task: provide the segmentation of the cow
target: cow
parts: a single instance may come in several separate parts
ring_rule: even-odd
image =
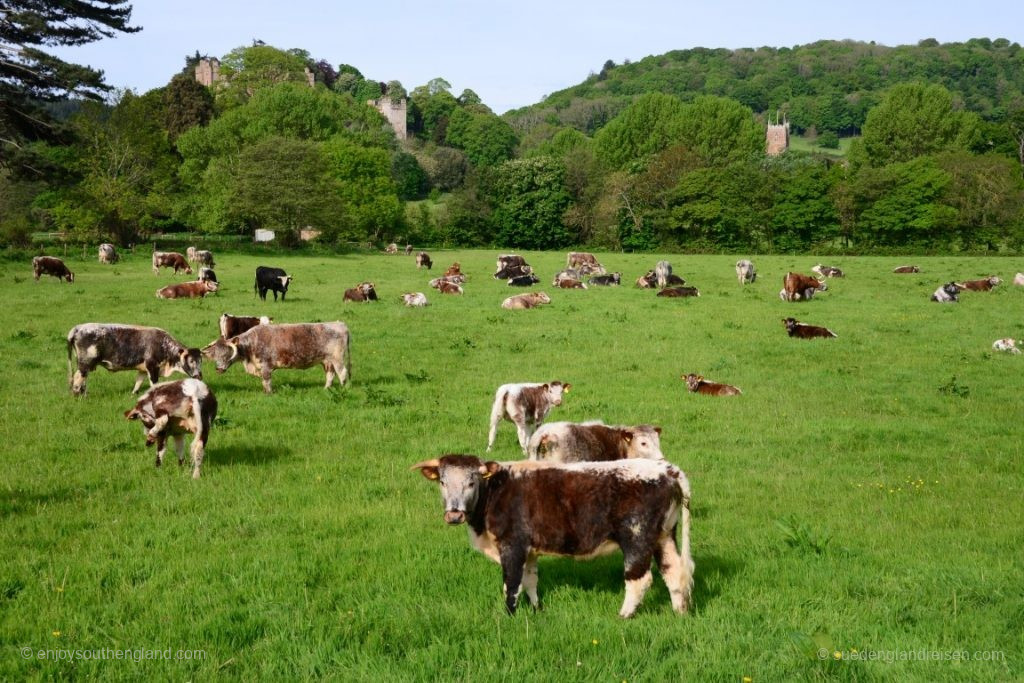
[[[102,243],[98,249],[98,261],[102,264],[114,264],[119,260],[119,256],[114,245],[110,243]]]
[[[552,407],[561,405],[563,398],[569,391],[571,384],[558,381],[544,383],[513,383],[501,385],[496,391],[490,418],[487,452],[491,452],[496,436],[498,425],[504,417],[515,424],[520,445],[526,455],[529,439],[538,426],[543,422]]]
[[[203,281],[207,281],[220,284],[213,269],[205,266],[199,269],[198,280]]]
[[[264,392],[272,393],[271,378],[274,369],[306,369],[320,364],[326,371],[325,389],[330,388],[336,376],[342,387],[348,382],[351,370],[349,330],[344,322],[337,322],[269,325],[258,325],[237,336],[225,339],[219,338],[202,349],[203,355],[215,362],[217,373],[223,373],[238,360],[242,362],[247,373],[261,378]]]
[[[737,387],[730,385],[706,381],[702,375],[690,374],[680,376],[685,381],[690,392],[716,396],[726,396],[741,395],[742,391]]]
[[[635,284],[635,287],[647,289],[655,288],[657,281],[657,276],[653,270],[649,270],[646,274],[638,278]]]
[[[992,346],[993,350],[1015,354],[1020,354],[1022,353],[1021,349],[1017,347],[1018,341],[1012,338],[1003,338],[995,341]],[[1024,345],[1024,341],[1023,340],[1020,344]]]
[[[514,277],[508,279],[507,286],[514,287],[530,287],[540,282],[540,279],[532,273],[527,275],[522,275]]]
[[[156,297],[164,299],[191,298],[204,298],[208,293],[217,291],[219,286],[216,281],[206,280],[198,280],[196,281],[169,285],[156,291]]]
[[[757,274],[753,262],[746,259],[736,261],[735,270],[739,284],[751,284],[755,282]]]
[[[256,316],[234,316],[230,314],[224,313],[219,317],[219,327],[221,338],[228,339],[237,336],[258,325],[268,325],[272,323],[273,319],[266,316],[254,317]]]
[[[684,473],[666,460],[639,459],[566,464],[486,462],[473,455],[446,455],[414,465],[426,479],[438,482],[445,507],[444,520],[449,525],[468,523],[471,545],[502,567],[505,609],[514,615],[522,588],[535,608],[539,607],[537,561],[539,555],[570,556],[583,559],[621,550],[624,558],[626,595],[618,615],[631,618],[652,582],[651,564],[654,559],[669,592],[672,606],[677,613],[685,613],[691,605],[694,565],[690,550],[690,485]],[[676,545],[676,532],[681,526],[681,544]]]
[[[668,284],[668,279],[672,272],[672,265],[667,261],[658,261],[654,270],[656,281],[658,289],[664,289]]]
[[[810,269],[821,278],[836,277],[841,278],[845,276],[843,271],[836,267],[823,265],[819,263]]]
[[[205,250],[196,250],[194,253],[194,257],[193,262],[198,265],[205,266],[212,268],[215,267],[214,257],[211,251]]]
[[[87,375],[101,365],[111,372],[135,369],[138,373],[132,393],[137,393],[144,379],[148,377],[151,387],[162,376],[166,377],[177,371],[195,379],[202,379],[201,367],[202,357],[199,349],[186,347],[165,331],[159,328],[130,325],[97,323],[83,323],[72,328],[67,335],[67,349],[69,384],[74,395],[85,395]],[[73,359],[76,367],[72,375]]]
[[[959,294],[961,290],[960,286],[954,282],[949,282],[939,287],[932,295],[930,300],[934,302],[947,303],[959,303]]]
[[[780,293],[780,297],[785,301],[791,301],[807,300],[811,299],[815,291],[827,291],[827,284],[824,280],[792,272],[788,272],[784,277],[783,283],[784,285],[783,289]]]
[[[384,249],[385,253],[390,254],[397,254],[399,249],[397,243],[391,243]]]
[[[566,279],[577,280],[582,280],[582,275],[577,269],[566,268],[556,273],[552,280],[552,286],[557,287],[560,280]]]
[[[681,277],[674,273],[670,273],[666,279],[666,286],[681,286],[685,285],[685,280]]]
[[[660,427],[650,425],[622,426],[610,426],[596,421],[583,423],[561,422],[548,423],[539,427],[529,440],[527,452],[529,459],[563,463],[593,461],[604,461],[634,458],[664,459],[660,446]]]
[[[378,297],[375,290],[373,282],[362,282],[354,288],[346,289],[343,296],[343,301],[362,302],[377,301]]]
[[[406,256],[411,255],[414,250],[413,246],[411,244],[407,244],[405,248],[405,252]]]
[[[34,279],[37,283],[42,275],[47,275],[52,276],[70,283],[74,282],[75,276],[61,259],[55,257],[45,256],[38,256],[33,258],[32,262]]]
[[[782,319],[789,336],[798,338],[807,339],[819,337],[828,338],[834,338],[838,336],[829,329],[823,327],[808,325],[800,322],[791,317]]]
[[[284,300],[290,284],[293,278],[282,269],[274,267],[259,266],[256,270],[254,286],[254,293],[258,291],[261,300],[266,300],[266,295],[268,290],[273,292],[274,297],[274,301],[277,301],[277,296],[280,291],[282,303]]]
[[[596,286],[619,286],[621,283],[621,273],[612,273],[610,274],[604,274],[592,275],[589,279],[589,284]]]
[[[561,289],[588,289],[587,284],[579,280],[567,279],[558,280],[557,287]]]
[[[675,298],[698,297],[700,296],[699,290],[695,287],[666,287],[658,292],[656,296],[660,297]]]
[[[412,307],[424,307],[430,305],[424,293],[417,292],[412,293],[406,293],[402,295],[401,299],[405,306]]]
[[[446,278],[435,278],[429,282],[431,287],[436,289],[443,294],[448,294],[463,295],[463,288],[456,282]]]
[[[184,434],[189,433],[195,434],[190,449],[192,464],[192,479],[199,479],[209,435],[217,413],[217,400],[204,382],[192,378],[157,384],[144,393],[132,408],[123,413],[128,420],[138,420],[142,422],[147,446],[156,445],[156,467],[161,467],[166,449],[166,443],[169,436],[174,440],[179,466],[184,463]]]
[[[961,290],[978,291],[990,291],[996,286],[1002,283],[1001,277],[991,276],[987,278],[976,280],[965,281],[961,283],[956,283]]]
[[[549,304],[551,301],[550,297],[544,292],[531,292],[506,298],[501,305],[502,308],[512,310],[531,309],[543,304]]]
[[[191,263],[195,262],[196,258],[196,253],[197,249],[193,246],[189,246],[186,250],[186,257],[188,262]]]
[[[497,269],[493,276],[496,279],[507,279],[518,276],[532,274],[533,268],[526,263],[524,258],[518,255],[508,254],[498,256],[497,263]]]
[[[417,254],[416,259],[416,265],[418,269],[423,268],[432,269],[432,261],[428,253],[422,251]]]
[[[461,271],[461,265],[458,261],[454,262],[448,267],[442,277],[464,277]]]
[[[1024,273],[1017,272],[1012,283],[1016,286],[1024,286]]]
[[[188,274],[192,274],[193,270],[183,255],[176,252],[166,252],[154,251],[152,255],[152,267],[154,275],[158,275],[161,267],[173,268],[175,275],[181,270]]]
[[[607,271],[596,258],[594,254],[585,252],[568,252],[566,267],[570,269],[586,270],[586,274],[603,274]]]
[[[893,273],[902,274],[907,274],[920,273],[920,268],[915,265],[902,265],[904,266],[899,266],[893,269]]]

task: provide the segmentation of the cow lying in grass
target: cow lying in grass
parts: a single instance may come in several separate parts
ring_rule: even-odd
[[[800,322],[791,317],[783,319],[784,324],[790,337],[806,339],[817,338],[833,338],[838,336],[834,332],[824,327],[809,325]]]
[[[705,380],[703,376],[694,374],[688,374],[680,377],[686,382],[689,391],[706,395],[723,396],[730,396],[742,394],[741,390],[737,387],[730,385],[712,382]]]
[[[664,459],[660,446],[661,427],[648,425],[624,426],[611,426],[598,422],[573,423],[569,422],[554,422],[542,425],[531,437],[527,449],[528,459],[552,462],[570,462],[603,461],[636,458]]]

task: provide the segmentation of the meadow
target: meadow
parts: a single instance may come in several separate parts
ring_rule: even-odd
[[[809,273],[815,256],[754,256],[759,280],[745,288],[736,282],[733,256],[597,255],[629,285],[580,291],[553,290],[549,279],[564,263],[565,253],[522,253],[538,272],[553,304],[533,311],[502,311],[500,301],[515,292],[493,278],[495,251],[433,251],[434,272],[417,271],[411,255],[300,256],[216,254],[222,291],[204,300],[157,300],[156,288],[187,277],[153,273],[142,251],[113,266],[69,257],[76,283],[33,282],[28,262],[0,262],[5,299],[0,318],[0,679],[238,679],[666,681],[891,680],[1020,680],[1024,675],[1024,430],[1020,396],[1024,357],[993,353],[993,339],[1024,336],[1024,289],[1008,284],[1024,260],[1003,258],[830,258],[848,274],[810,302],[784,304],[777,295],[786,270]],[[538,574],[543,610],[504,614],[499,567],[469,547],[465,529],[445,526],[437,488],[408,467],[446,452],[483,454],[493,390],[504,382],[557,380],[574,386],[548,419],[660,424],[665,457],[686,470],[693,488],[694,610],[677,617],[659,577],[631,621],[616,616],[624,594],[621,554],[585,562],[543,557]],[[158,470],[137,423],[125,421],[134,374],[95,371],[83,400],[68,393],[64,336],[81,321],[159,325],[190,346],[202,346],[217,337],[217,318],[224,312],[273,316],[276,322],[344,320],[352,333],[352,383],[325,392],[323,370],[276,371],[272,396],[238,366],[219,376],[208,362],[203,374],[221,405],[198,482],[170,456]],[[664,300],[630,285],[661,257],[702,293],[697,299]],[[295,277],[286,302],[258,301],[251,290],[256,265],[279,265]],[[993,274],[1006,282],[991,293],[965,293],[957,306],[928,302],[940,283]],[[712,398],[688,393],[679,376],[690,371],[743,388],[740,398]],[[457,259],[469,277],[464,297],[441,297],[425,283]],[[786,337],[782,317],[830,327],[838,339],[806,341]],[[368,278],[377,284],[379,303],[342,304],[342,291]],[[500,426],[494,459],[520,459],[513,425]],[[397,300],[404,291],[426,291],[431,307],[408,310]],[[903,262],[922,266],[918,275],[891,274]]]

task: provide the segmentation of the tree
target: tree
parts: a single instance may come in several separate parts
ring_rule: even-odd
[[[963,152],[955,152],[938,157],[938,165],[952,178],[943,198],[944,203],[956,210],[956,230],[962,248],[967,249],[982,246],[992,248],[1011,239],[1011,228],[1024,217],[1024,187],[1014,161],[997,154],[974,155]]]
[[[474,114],[460,108],[452,111],[447,130],[447,140],[450,144],[463,150],[470,162],[476,166],[493,166],[511,158],[518,141],[512,128],[503,120],[495,115]]]
[[[209,89],[197,82],[191,74],[176,74],[164,90],[164,126],[172,143],[182,133],[193,127],[206,125],[214,117],[214,102]]]
[[[678,98],[660,93],[650,93],[640,97],[599,131],[594,138],[596,155],[614,168],[622,168],[627,164],[656,153],[679,141],[684,123],[684,105]]]
[[[72,96],[98,100],[109,88],[103,81],[102,72],[62,60],[39,48],[43,47],[83,45],[121,32],[130,33],[141,29],[128,25],[132,9],[126,0],[66,0],[56,3],[33,0],[6,0],[0,8],[0,142],[0,165],[19,173],[41,176],[45,170],[39,167],[39,159],[26,147],[33,142],[67,142],[66,131],[51,118],[40,104],[65,100]]]
[[[572,244],[573,239],[563,224],[562,219],[570,199],[564,187],[565,170],[563,165],[551,157],[532,158],[508,161],[496,167],[494,185],[496,204],[492,218],[497,230],[497,242],[504,246],[531,249],[556,249]]]
[[[762,154],[764,139],[764,129],[756,123],[750,109],[734,100],[713,96],[702,96],[684,107],[679,127],[679,141],[698,155],[706,165],[726,165],[736,162],[745,161]]]
[[[260,42],[252,46],[235,48],[221,59],[221,73],[227,85],[216,90],[216,97],[219,104],[228,108],[241,105],[261,89],[287,82],[306,84],[305,70],[309,54],[281,50]]]
[[[408,94],[407,92],[400,82],[396,80],[392,80],[387,83],[386,94],[389,100],[393,103],[397,103],[407,98]]]

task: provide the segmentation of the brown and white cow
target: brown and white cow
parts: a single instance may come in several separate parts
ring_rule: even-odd
[[[198,280],[196,281],[169,285],[157,290],[155,297],[165,299],[190,298],[203,298],[209,293],[217,291],[219,286],[217,282],[212,280]]]
[[[432,260],[427,252],[422,251],[417,254],[416,259],[416,265],[418,269],[423,268],[432,269]]]
[[[553,381],[546,383],[513,383],[501,385],[496,391],[491,413],[487,449],[488,453],[492,449],[499,424],[504,417],[515,424],[520,445],[526,455],[529,440],[532,434],[545,419],[552,407],[561,405],[563,398],[569,391],[571,384],[558,381]]]
[[[735,267],[735,271],[740,284],[749,284],[756,281],[756,272],[755,267],[752,261],[745,259],[736,262]]]
[[[780,298],[786,301],[790,301],[809,300],[816,291],[827,291],[827,284],[824,280],[792,272],[788,272],[784,277],[783,283],[784,285],[783,289],[780,293]]]
[[[983,279],[965,281],[957,284],[962,290],[977,291],[989,291],[1003,282],[1000,277],[995,276],[991,276]]]
[[[587,559],[621,550],[624,558],[626,595],[619,614],[626,619],[634,614],[652,582],[651,562],[655,561],[669,592],[672,606],[677,613],[684,614],[691,605],[694,565],[690,550],[690,485],[684,473],[666,460],[637,459],[567,464],[486,462],[473,455],[447,455],[414,465],[426,479],[439,483],[445,511],[443,520],[450,525],[468,523],[471,546],[502,566],[505,610],[514,615],[522,588],[533,605],[539,608],[537,558],[543,554]],[[676,545],[676,532],[681,526],[681,546]]]
[[[450,277],[463,276],[461,269],[461,264],[456,261],[451,264],[446,270],[442,277]]]
[[[154,251],[152,255],[152,268],[155,275],[159,275],[159,267],[173,268],[174,272],[178,273],[179,270],[183,270],[188,274],[192,274],[193,270],[187,261],[185,256],[176,252],[166,252]]]
[[[589,277],[589,284],[596,286],[619,286],[621,283],[621,273],[614,273],[597,274]]]
[[[843,271],[836,267],[823,265],[819,263],[810,269],[821,278],[836,277],[841,278],[845,276]]]
[[[543,304],[548,304],[552,301],[546,293],[541,291],[512,296],[507,298],[502,302],[501,307],[504,309],[514,310],[529,309],[535,308]]]
[[[1003,352],[1007,352],[1013,354],[1022,354],[1021,348],[1018,345],[1018,341],[1013,338],[1003,338],[995,341],[992,346],[993,350]],[[1024,347],[1024,340],[1019,343]]]
[[[531,274],[533,271],[532,267],[528,265],[523,257],[515,254],[504,254],[497,257],[497,269],[493,276],[496,279],[507,279],[518,276]]]
[[[557,287],[561,289],[588,289],[587,285],[583,281],[564,278],[557,282]]]
[[[397,243],[391,243],[387,245],[384,251],[388,254],[397,254],[399,249]]]
[[[817,338],[834,338],[838,336],[828,328],[804,324],[791,317],[782,320],[790,337],[806,339]]]
[[[133,408],[125,412],[127,420],[138,420],[142,422],[147,446],[156,445],[156,468],[162,465],[168,436],[174,440],[179,466],[184,463],[184,435],[191,432],[194,436],[190,449],[192,464],[192,479],[198,479],[205,454],[205,449],[218,408],[216,399],[205,383],[196,378],[156,384],[142,395]]]
[[[582,275],[577,269],[567,268],[556,273],[553,278],[552,283],[552,287],[557,287],[561,280],[582,280]]]
[[[188,246],[186,250],[186,258],[189,263],[192,263],[196,261],[195,255],[197,251],[196,247],[192,246]]]
[[[532,436],[528,444],[527,454],[529,459],[565,463],[571,462],[602,461],[635,458],[665,459],[660,447],[660,427],[649,425],[623,426],[610,426],[596,421],[582,423],[554,422],[541,425]]]
[[[102,264],[115,264],[119,259],[115,246],[110,243],[102,243],[98,249],[98,261]]]
[[[685,381],[690,392],[716,396],[726,396],[741,395],[742,391],[737,387],[730,385],[706,381],[702,375],[692,374],[682,375],[681,378]]]
[[[915,265],[902,265],[904,266],[899,266],[893,269],[893,273],[902,274],[907,274],[920,273],[920,268]]]
[[[1024,273],[1018,272],[1015,276],[1013,282],[1014,286],[1024,286]]]
[[[429,303],[424,293],[418,292],[412,292],[410,293],[406,293],[402,295],[401,299],[405,306],[412,307],[425,307],[429,305]]]
[[[272,393],[271,378],[274,369],[306,369],[320,364],[326,371],[325,388],[329,388],[336,376],[341,386],[346,384],[350,375],[350,333],[345,323],[337,321],[326,323],[306,323],[256,326],[240,335],[227,339],[219,338],[202,349],[203,355],[215,361],[217,372],[222,374],[235,362],[242,361],[247,373],[261,378],[265,393]]]
[[[675,298],[698,297],[700,296],[699,290],[695,287],[666,287],[658,292],[656,296],[661,297]]]
[[[374,284],[371,282],[364,282],[359,284],[354,288],[345,290],[343,297],[343,301],[362,302],[377,301],[378,297],[376,293]]]
[[[461,295],[464,293],[461,285],[446,279],[440,279],[436,282],[436,286],[432,280],[430,285],[436,287],[440,293],[445,294]]]
[[[43,274],[56,277],[60,280],[66,280],[69,284],[74,282],[74,275],[61,259],[55,257],[43,256],[37,256],[32,259],[34,281],[38,281]]]
[[[215,267],[214,257],[211,251],[205,250],[194,250],[194,257],[191,261],[199,265],[211,268]]]
[[[258,325],[268,325],[272,323],[273,319],[266,316],[254,317],[256,316],[234,316],[230,314],[224,313],[219,317],[219,328],[221,337],[225,339],[237,336]]]
[[[594,254],[586,252],[569,252],[567,256],[567,262],[566,267],[570,269],[582,270],[586,270],[588,274],[603,274],[607,271],[598,260]]]
[[[69,382],[72,392],[77,395],[85,394],[87,375],[101,365],[111,372],[135,369],[138,374],[132,393],[136,393],[147,376],[152,386],[161,376],[168,376],[177,371],[196,379],[202,379],[200,349],[187,348],[165,331],[158,328],[119,324],[83,323],[72,328],[67,335],[67,351]],[[72,376],[73,358],[77,367]]]
[[[407,256],[412,254],[414,250],[413,245],[409,244],[407,244],[405,248],[405,253]]]
[[[655,288],[657,283],[657,278],[656,274],[653,270],[649,270],[647,273],[636,280],[635,286],[639,288],[650,289]]]

